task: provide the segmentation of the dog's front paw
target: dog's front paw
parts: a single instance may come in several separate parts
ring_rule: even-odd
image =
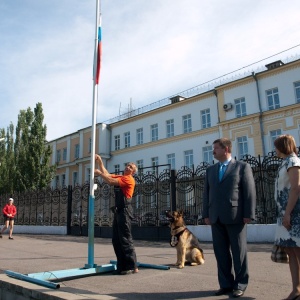
[[[184,266],[185,265],[181,264],[177,267],[180,269],[184,268]]]
[[[180,262],[177,262],[173,265],[177,266],[180,265]]]

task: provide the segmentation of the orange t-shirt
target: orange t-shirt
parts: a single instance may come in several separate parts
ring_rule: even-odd
[[[132,196],[134,192],[135,185],[135,181],[132,175],[112,175],[112,178],[117,178],[119,182],[119,185],[124,195],[127,199],[132,198]]]

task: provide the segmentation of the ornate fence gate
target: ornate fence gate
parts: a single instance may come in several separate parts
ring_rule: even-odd
[[[165,216],[165,211],[180,209],[184,211],[185,219],[187,225],[199,225],[203,224],[202,213],[202,204],[204,185],[206,170],[210,165],[207,163],[202,163],[195,170],[184,167],[177,171],[171,170],[165,165],[162,171],[158,172],[163,166],[156,166],[156,169],[149,171],[142,170],[135,176],[136,186],[132,202],[135,217],[132,223],[134,234],[141,237],[149,237],[149,235],[159,236],[169,236],[169,228],[163,229],[169,224]],[[274,198],[274,185],[277,169],[282,160],[271,153],[263,158],[259,157],[257,158],[247,155],[241,159],[251,165],[255,182],[257,199],[256,214],[256,219],[253,223],[262,224],[270,224],[276,222],[276,208]],[[111,231],[109,229],[112,224],[113,216],[109,208],[114,205],[114,193],[113,188],[106,184],[97,181],[98,188],[95,193],[95,226],[99,228],[95,232],[103,236],[110,236]],[[87,184],[81,187],[77,186],[73,189],[72,214],[71,223],[73,234],[87,234],[88,193],[89,189],[89,185]]]
[[[202,202],[206,169],[211,165],[202,162],[196,169],[182,168],[177,171],[169,169],[169,165],[158,166],[154,168],[139,170],[139,174],[135,175],[136,185],[132,203],[134,211],[133,230],[134,236],[142,238],[169,236],[168,222],[165,216],[165,211],[181,209],[184,211],[186,223],[190,225],[203,225],[202,212]],[[15,220],[16,225],[39,225],[68,226],[68,234],[87,235],[88,229],[88,212],[89,184],[65,187],[58,189],[52,189],[48,188],[40,191],[29,191],[22,194],[18,193],[11,195],[1,195],[0,205],[3,207],[10,196],[14,198],[18,213]],[[274,198],[274,183],[278,167],[282,160],[271,153],[267,156],[258,158],[247,155],[241,159],[251,165],[256,187],[257,202],[255,223],[262,224],[274,223],[276,218],[276,208]],[[105,183],[96,180],[97,186],[95,193],[95,213],[94,217],[95,227],[95,236],[110,237],[113,217],[110,207],[114,205],[114,192],[112,187]],[[4,221],[1,213],[0,222]]]

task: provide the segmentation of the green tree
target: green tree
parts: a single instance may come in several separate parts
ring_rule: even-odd
[[[13,137],[14,127],[12,122],[7,129],[7,134],[4,129],[1,129],[0,137],[6,139],[0,143],[0,158],[1,156],[0,163],[1,163],[0,170],[0,193],[13,193],[14,189],[15,175],[15,163],[13,150],[14,146],[14,135]]]
[[[31,128],[31,132],[29,146],[29,152],[32,154],[30,162],[30,166],[31,172],[34,177],[35,187],[39,189],[45,187],[49,184],[51,180],[54,176],[56,171],[56,166],[50,166],[50,160],[52,152],[50,145],[46,145],[46,139],[47,129],[46,125],[43,125],[44,117],[43,113],[42,104],[38,103],[34,110],[34,117],[33,122]]]
[[[33,114],[30,108],[26,110],[21,110],[18,116],[18,121],[16,129],[16,137],[14,151],[15,155],[16,167],[17,165],[16,172],[16,176],[15,185],[17,191],[22,191],[27,189],[27,187],[31,188],[31,180],[30,175],[28,172],[28,161],[31,157],[28,157],[29,153],[29,142],[30,130],[33,118]]]
[[[37,103],[33,113],[29,107],[26,111],[21,109],[18,119],[18,124],[16,130],[15,152],[16,166],[16,173],[15,190],[20,191],[31,189],[40,189],[46,187],[54,176],[56,170],[56,166],[50,166],[51,150],[50,146],[46,144],[46,137],[47,129],[46,125],[43,125],[44,117],[41,103]]]

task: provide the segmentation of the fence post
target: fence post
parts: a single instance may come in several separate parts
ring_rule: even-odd
[[[171,201],[170,205],[171,211],[175,211],[177,206],[176,203],[177,202],[176,199],[176,178],[177,174],[175,169],[174,171],[172,168],[171,173]]]
[[[71,223],[72,207],[72,185],[69,185],[68,188],[68,196],[67,213],[67,235],[70,235],[71,233]]]
[[[267,210],[266,199],[266,195],[263,181],[264,171],[262,167],[262,164],[261,157],[262,156],[258,155],[259,174],[259,185],[260,183],[261,193],[262,195],[260,200],[262,201],[262,205],[263,209],[262,208],[263,223],[266,224],[267,224]],[[257,208],[257,205],[256,206]]]

